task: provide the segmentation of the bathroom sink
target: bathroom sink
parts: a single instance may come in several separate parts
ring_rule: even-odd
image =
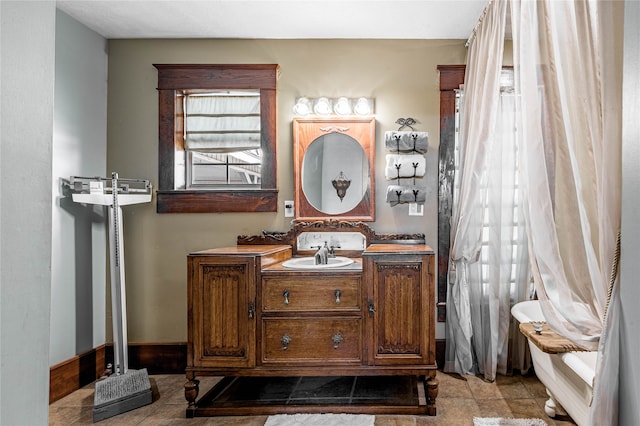
[[[337,256],[333,258],[329,258],[327,264],[315,264],[315,257],[304,257],[292,258],[284,262],[283,262],[282,266],[286,268],[295,269],[323,269],[340,267],[352,264],[354,260],[346,257]]]

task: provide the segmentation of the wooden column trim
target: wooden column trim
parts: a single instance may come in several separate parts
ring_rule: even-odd
[[[466,65],[439,65],[438,69],[440,73],[440,129],[439,162],[438,233],[438,271],[437,284],[438,292],[436,308],[438,322],[446,322],[447,281],[450,247],[450,223],[452,212],[455,135],[455,115],[456,91],[464,81]]]

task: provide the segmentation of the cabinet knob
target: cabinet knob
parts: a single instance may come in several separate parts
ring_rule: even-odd
[[[345,339],[343,337],[339,332],[332,336],[333,346],[334,349],[338,349],[339,344]]]
[[[282,336],[281,340],[282,348],[283,350],[287,350],[288,346],[291,342],[292,339],[291,338],[288,334],[286,334]]]
[[[341,302],[340,298],[341,296],[341,290],[337,289],[339,290],[335,290],[334,294],[335,296],[335,302],[336,304],[340,304]]]
[[[288,290],[284,290],[283,293],[284,300],[284,304],[287,305],[289,304],[289,300],[290,292]]]

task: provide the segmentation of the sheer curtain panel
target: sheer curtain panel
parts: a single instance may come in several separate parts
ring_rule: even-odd
[[[616,275],[612,273],[620,222],[621,150],[620,120],[621,100],[621,45],[624,2],[596,1],[511,0],[514,61],[516,73],[517,112],[520,119],[517,136],[521,142],[522,185],[528,205],[526,214],[535,287],[547,321],[552,329],[586,349],[598,351],[591,420],[592,425],[617,424],[618,342],[618,311]]]
[[[494,380],[497,373],[507,373],[511,324],[511,304],[526,297],[528,278],[528,261],[520,200],[517,195],[518,183],[516,168],[515,107],[513,94],[501,90],[502,61],[508,1],[504,0],[493,0],[485,10],[481,19],[470,39],[463,95],[461,101],[459,144],[459,166],[456,171],[453,211],[451,235],[451,261],[447,297],[446,347],[444,371],[465,374],[482,373],[487,380]]]

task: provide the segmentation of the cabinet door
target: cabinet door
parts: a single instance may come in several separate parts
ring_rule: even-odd
[[[189,352],[188,357],[194,367],[253,367],[255,363],[255,270],[253,258],[238,258],[206,257],[189,257]]]
[[[369,258],[368,269],[370,280],[368,315],[370,334],[369,362],[376,365],[418,365],[433,364],[435,355],[431,333],[434,329],[433,320],[429,307],[433,303],[430,282],[431,273],[427,256],[390,256]]]

